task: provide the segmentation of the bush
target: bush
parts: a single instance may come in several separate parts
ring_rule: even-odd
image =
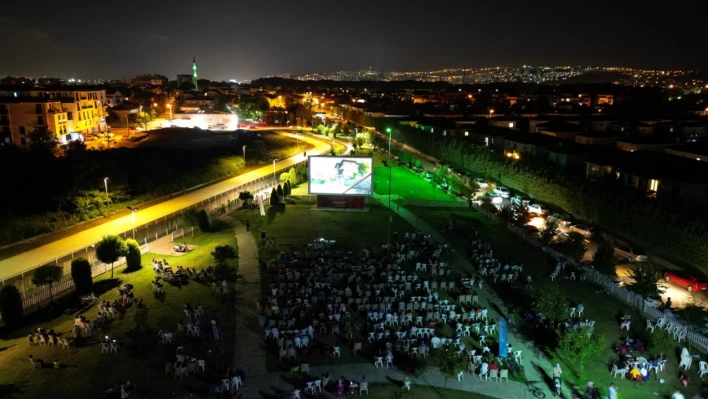
[[[272,193],[271,191],[270,204],[272,206],[276,206],[280,205],[280,202],[279,197],[277,193],[276,188],[273,188]]]
[[[203,232],[209,232],[210,230],[210,222],[209,217],[205,210],[201,210],[198,214],[198,225],[199,229]]]
[[[142,257],[140,246],[136,240],[132,239],[127,239],[126,242],[127,249],[126,260],[127,266],[127,270],[132,271],[140,269],[141,265],[141,255]]]
[[[278,184],[276,192],[279,198],[284,196],[284,192],[282,186],[279,184]]]
[[[21,322],[23,317],[23,307],[21,295],[14,285],[9,284],[2,287],[0,291],[0,315],[2,316],[2,320],[9,326],[14,327],[18,326]]]
[[[88,295],[92,290],[92,275],[90,262],[83,258],[76,258],[71,263],[71,275],[78,295]]]

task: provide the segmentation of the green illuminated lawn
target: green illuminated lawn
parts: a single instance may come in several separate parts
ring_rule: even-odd
[[[391,179],[393,182],[391,189],[392,194],[401,196],[406,199],[434,201],[457,201],[454,197],[441,191],[439,187],[434,187],[431,183],[405,166],[396,166],[391,171]],[[382,164],[382,160],[387,160],[387,156],[379,153],[374,153],[374,190],[377,194],[384,195],[388,195],[389,169]]]

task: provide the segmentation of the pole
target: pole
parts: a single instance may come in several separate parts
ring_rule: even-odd
[[[135,210],[132,210],[132,225],[133,235],[133,239],[135,239]]]
[[[390,162],[391,154],[391,147],[392,133],[390,129],[391,128],[387,129],[387,130],[389,134],[388,152],[389,163]]]
[[[391,251],[391,221],[392,217],[391,212],[391,203],[392,181],[392,168],[390,164],[389,166],[389,189],[388,202],[389,214],[388,223],[387,246],[388,251],[389,255]]]
[[[273,172],[274,180],[274,184],[277,183],[276,174],[276,160],[273,160]]]
[[[244,163],[246,164],[246,146],[245,144],[242,148],[243,152]]]
[[[107,182],[108,178],[104,178],[104,183],[106,195],[108,196]]]

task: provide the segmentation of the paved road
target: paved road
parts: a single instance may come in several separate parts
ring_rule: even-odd
[[[37,248],[0,261],[0,279],[13,276],[67,254],[98,242],[103,236],[108,235],[120,234],[133,228],[131,215],[128,215],[50,243]],[[154,221],[178,211],[191,205],[207,199],[236,187],[273,174],[273,167],[271,163],[263,167],[215,184],[193,191],[139,211],[135,214],[136,218],[135,223],[138,226]],[[314,149],[310,150],[310,154],[327,152],[330,148],[330,144],[300,135],[299,139],[314,145]],[[275,165],[278,170],[287,168],[305,159],[302,153],[279,161]],[[283,133],[294,138],[294,133]]]

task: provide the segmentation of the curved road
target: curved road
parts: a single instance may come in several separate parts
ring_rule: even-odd
[[[133,225],[131,214],[85,230],[34,249],[0,261],[0,279],[8,278],[67,254],[98,242],[103,236],[120,234],[132,229]],[[199,202],[220,194],[240,185],[247,184],[260,178],[273,174],[273,167],[271,163],[260,168],[185,194],[147,208],[142,209],[135,213],[135,225],[139,226],[159,219]],[[299,134],[298,138],[315,146],[309,153],[320,154],[330,151],[330,144]],[[276,162],[276,168],[280,170],[289,167],[305,160],[303,154],[299,154]],[[295,134],[291,133],[280,132],[295,139]]]

